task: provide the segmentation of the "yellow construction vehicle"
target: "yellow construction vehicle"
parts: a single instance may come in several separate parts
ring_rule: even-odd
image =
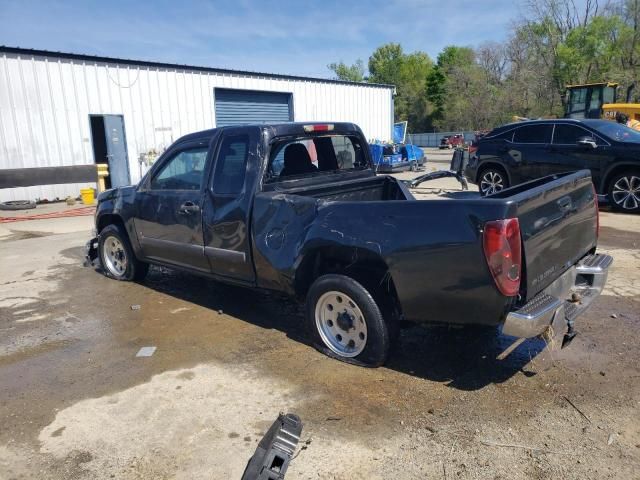
[[[618,84],[613,82],[602,82],[600,83],[593,83],[573,85],[567,85],[567,100],[566,105],[565,118],[602,118],[616,121],[615,120],[617,113],[624,113],[631,119],[640,120],[640,103],[631,103],[631,98],[635,83],[632,83],[627,89],[625,103],[617,103],[617,96]]]

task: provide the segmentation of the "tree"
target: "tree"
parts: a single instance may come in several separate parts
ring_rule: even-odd
[[[380,83],[398,85],[400,77],[400,69],[405,57],[401,45],[396,43],[390,43],[377,48],[369,58],[368,67],[370,75],[368,80],[373,83]]]
[[[337,79],[345,81],[360,82],[364,81],[364,64],[362,60],[358,59],[353,65],[347,65],[342,61],[335,63],[328,64],[328,68],[334,72]]]
[[[609,81],[618,82],[622,87],[635,84],[640,76],[640,0],[524,0],[524,17],[515,23],[506,41],[487,43],[475,48],[453,45],[447,46],[440,52],[434,65],[426,54],[419,52],[406,54],[399,43],[384,44],[373,52],[368,61],[369,82],[392,84],[396,86],[395,109],[396,120],[408,120],[410,131],[426,130],[434,127],[445,130],[476,129],[491,128],[508,121],[515,115],[533,118],[563,115],[566,101],[565,89],[568,84]],[[341,78],[348,78],[351,67],[341,63],[329,66]]]
[[[369,77],[364,78],[364,63],[359,60],[354,64],[350,66],[343,62],[333,63],[327,66],[340,80],[360,81],[365,80],[372,83],[390,84],[396,86],[396,94],[394,100],[394,114],[396,121],[408,121],[410,131],[423,131],[431,127],[431,108],[427,98],[425,89],[426,81],[432,70],[434,64],[425,52],[417,52],[405,54],[400,44],[390,43],[379,47],[371,55],[368,62]]]

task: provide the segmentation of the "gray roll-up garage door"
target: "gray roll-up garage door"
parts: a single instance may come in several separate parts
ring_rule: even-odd
[[[221,89],[215,89],[215,110],[217,127],[255,123],[274,123],[292,121],[291,104],[291,93],[260,92],[256,91]]]

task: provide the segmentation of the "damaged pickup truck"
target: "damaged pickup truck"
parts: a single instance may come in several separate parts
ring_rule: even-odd
[[[138,185],[113,189],[100,194],[95,220],[98,236],[87,244],[89,260],[99,257],[104,274],[116,280],[142,280],[151,264],[168,266],[241,286],[281,291],[306,302],[305,320],[315,347],[336,359],[367,366],[383,365],[402,320],[423,323],[502,325],[503,334],[524,338],[553,334],[555,338],[570,340],[574,334],[574,320],[601,293],[612,257],[596,253],[599,207],[588,170],[542,178],[481,198],[460,191],[436,200],[416,200],[405,185],[393,177],[374,173],[366,140],[358,126],[348,123],[290,123],[225,127],[187,135],[168,148]]]

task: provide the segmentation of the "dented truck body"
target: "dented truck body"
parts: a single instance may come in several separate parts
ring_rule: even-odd
[[[504,330],[528,337],[541,334],[555,321],[565,333],[573,329],[573,320],[581,310],[580,305],[571,307],[573,318],[564,313],[567,301],[577,290],[592,300],[602,290],[610,260],[597,255],[597,203],[588,170],[535,180],[487,197],[416,200],[405,185],[392,177],[374,174],[364,136],[356,125],[345,123],[324,124],[316,132],[303,123],[226,127],[186,136],[170,147],[138,185],[101,193],[96,214],[97,232],[117,221],[126,232],[138,261],[170,266],[239,285],[275,290],[304,299],[316,278],[333,272],[354,278],[365,284],[388,315],[416,322],[498,325],[509,321]],[[199,188],[154,188],[154,178],[162,177],[168,163],[183,151],[197,152],[199,147],[206,152]],[[273,169],[281,145],[314,144],[318,158],[308,173],[285,175],[287,159],[285,150],[285,166],[277,176]],[[491,253],[487,225],[517,229],[517,246],[505,253],[498,235],[496,252]],[[336,146],[345,138],[349,140],[348,154],[327,154],[328,137]],[[327,167],[327,156],[347,159],[348,168]],[[222,155],[241,166],[225,174]],[[216,178],[228,174],[227,185],[242,180],[235,188],[217,185]],[[588,263],[598,263],[600,270],[583,266]],[[517,264],[507,256],[519,254]]]

